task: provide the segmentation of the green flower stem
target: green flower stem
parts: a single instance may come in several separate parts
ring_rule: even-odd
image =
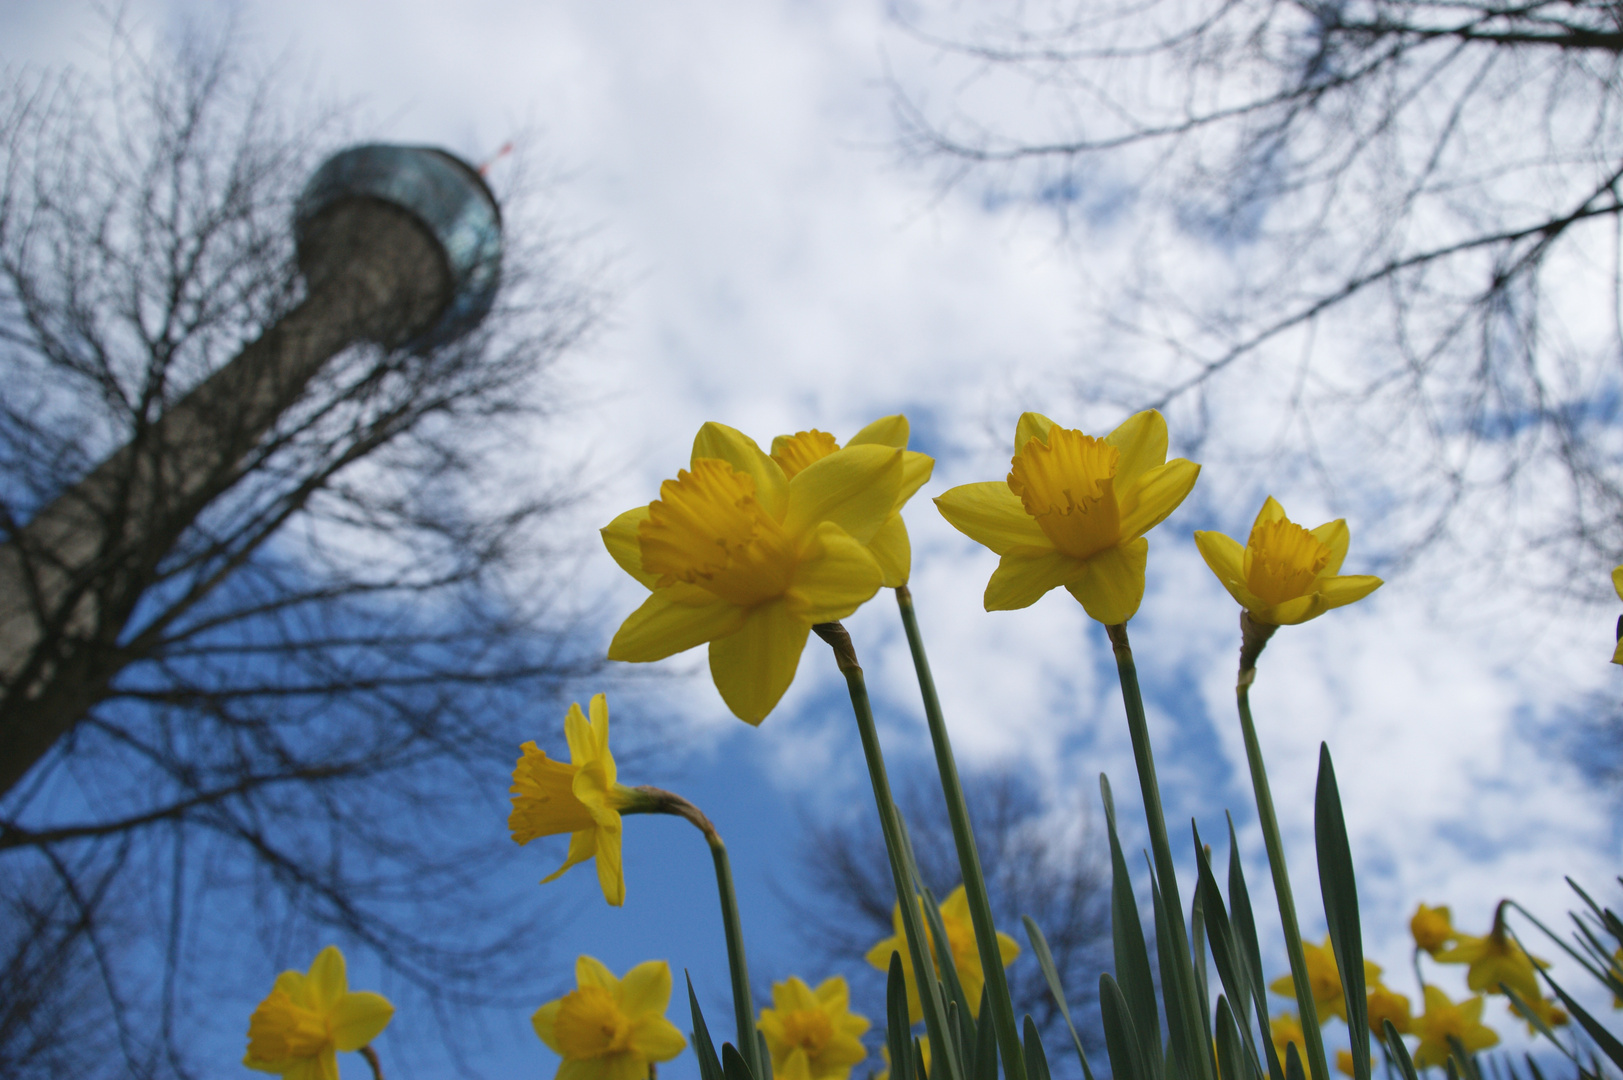
[[[909,590],[905,585],[896,588],[896,597],[918,679],[973,924],[1006,1078],[1023,1080],[1025,1074],[1020,1039],[983,874],[954,757]]]
[[[906,861],[904,842],[882,755],[864,677],[847,632],[840,623],[815,624],[813,631],[833,648],[838,667],[846,680],[874,792],[893,877],[910,958],[925,1017],[926,1028],[935,1053],[932,1063],[945,1062],[944,1074],[936,1080],[964,1080],[952,1048],[957,1042],[945,1029],[946,1013],[937,979],[930,977],[936,971],[921,921],[916,888],[904,872]],[[1023,1072],[1009,1080],[1025,1080]]]
[[[1182,1015],[1182,1029],[1204,1046],[1210,1044],[1208,1020],[1200,1012],[1193,980],[1195,976],[1174,863],[1172,858],[1139,683],[1125,623],[1105,626],[1115,657],[1142,796],[1160,892],[1173,924],[1172,946],[1174,969],[1189,978],[1190,984],[1163,991],[1170,1012],[1176,1000]],[[1195,1054],[1195,1061],[1184,1063],[1196,1076],[1210,1077],[1214,1074],[1209,1049]]]
[[[1237,684],[1237,705],[1260,823],[1269,860],[1302,1026],[1311,1080],[1329,1080],[1327,1062],[1306,963],[1284,852],[1264,763],[1249,704],[1249,688],[1254,681],[1256,660],[1277,627],[1252,621],[1248,611],[1241,611],[1242,636],[1241,663]]]
[[[725,845],[710,820],[693,804],[673,793],[649,786],[640,786],[632,790],[644,797],[621,813],[662,813],[680,817],[690,822],[702,832],[711,851],[716,876],[726,943],[737,1029],[737,1048],[755,1080],[765,1077],[759,1058],[752,998],[743,938],[728,854]]]

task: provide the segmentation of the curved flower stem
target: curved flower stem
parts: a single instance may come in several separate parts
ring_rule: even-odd
[[[904,585],[896,588],[896,597],[918,679],[937,764],[988,991],[988,999],[1007,1078],[1024,1078],[1024,1065],[1020,1050],[1020,1039],[979,857],[955,760],[921,636],[909,589]]]
[[[1194,1076],[1214,1078],[1209,1022],[1200,1010],[1188,933],[1165,822],[1139,682],[1125,623],[1105,626],[1115,658],[1142,795],[1158,887],[1173,931],[1170,943],[1158,943],[1158,947],[1171,946],[1175,987],[1162,987],[1171,1027],[1175,1033],[1181,1028],[1191,1045],[1185,1049],[1185,1066]],[[1175,1007],[1180,1013],[1176,1028],[1171,1015]]]
[[[1237,682],[1237,705],[1260,823],[1268,856],[1301,1019],[1308,1067],[1312,1080],[1330,1080],[1316,1007],[1307,971],[1301,936],[1271,792],[1249,705],[1249,689],[1255,678],[1255,663],[1277,626],[1253,622],[1248,611],[1241,611],[1242,639],[1241,664]]]
[[[368,1044],[361,1047],[358,1051],[367,1062],[370,1068],[374,1080],[383,1080],[383,1074],[377,1052]]]
[[[645,798],[621,813],[661,813],[680,817],[690,822],[703,833],[712,855],[716,875],[725,935],[737,1029],[737,1044],[740,1054],[755,1080],[761,1080],[765,1075],[759,1060],[759,1044],[754,1024],[754,1012],[743,939],[729,859],[725,845],[708,817],[693,804],[680,796],[652,786],[638,786],[634,790]]]
[[[936,1080],[964,1080],[956,1054],[952,1050],[957,1041],[947,1031],[939,981],[927,975],[936,969],[921,922],[917,888],[903,869],[907,864],[899,816],[894,805],[863,674],[847,632],[838,622],[814,625],[813,631],[832,647],[838,667],[846,680],[869,772],[894,881],[902,923],[931,1045],[936,1048],[935,1061],[946,1065],[931,1065],[943,1074]],[[1008,1080],[1025,1080],[1023,1071]]]

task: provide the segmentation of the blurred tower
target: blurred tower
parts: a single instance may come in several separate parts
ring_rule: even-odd
[[[478,325],[492,305],[499,281],[502,246],[500,212],[492,193],[475,170],[449,153],[434,148],[364,145],[341,151],[316,170],[296,204],[293,225],[307,295],[301,303],[171,408],[137,446],[125,445],[43,509],[0,552],[0,795],[4,795],[100,697],[123,663],[117,654],[121,633],[161,560],[208,504],[243,478],[243,460],[335,354],[360,341],[415,351],[449,343]]]

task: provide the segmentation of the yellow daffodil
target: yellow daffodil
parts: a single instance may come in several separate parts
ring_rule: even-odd
[[[1613,664],[1623,664],[1623,618],[1620,618],[1618,624],[1617,639],[1612,660]],[[1613,569],[1612,576],[1614,588],[1618,595],[1620,600],[1623,600],[1623,564]]]
[[[1273,1017],[1270,1021],[1270,1038],[1282,1066],[1286,1063],[1288,1055],[1287,1047],[1294,1044],[1305,1071],[1306,1063],[1305,1037],[1299,1018],[1293,1014],[1286,1013]]]
[[[1336,1066],[1339,1072],[1349,1077],[1356,1076],[1353,1056],[1349,1050],[1339,1048],[1336,1055]]]
[[[689,469],[661,485],[659,500],[620,515],[601,532],[606,546],[618,564],[652,592],[648,599],[622,624],[610,645],[609,659],[637,662],[655,661],[708,642],[710,672],[723,699],[737,717],[756,725],[771,711],[791,683],[812,625],[846,618],[879,589],[886,575],[868,547],[898,508],[906,470],[901,448],[873,443],[849,446],[804,466],[792,478],[748,437],[725,425],[707,423],[696,437]]]
[[[903,477],[894,508],[885,522],[866,544],[882,570],[884,587],[895,588],[906,584],[909,578],[911,554],[909,538],[900,513],[902,506],[930,477],[935,462],[927,454],[906,450],[911,432],[906,417],[898,414],[876,420],[852,436],[846,446],[873,445],[901,448],[903,452]],[[791,481],[804,468],[838,451],[842,447],[829,433],[814,429],[773,438],[770,455]]]
[[[1493,994],[1501,993],[1501,983],[1510,987],[1526,1002],[1540,999],[1541,994],[1534,966],[1547,967],[1549,962],[1527,955],[1497,920],[1494,929],[1486,936],[1457,935],[1457,943],[1450,948],[1436,953],[1434,958],[1440,963],[1461,963],[1469,965],[1467,973],[1467,985],[1473,992]]]
[[[665,961],[649,961],[635,966],[620,980],[599,961],[583,954],[576,963],[577,989],[540,1007],[531,1019],[538,1037],[562,1059],[556,1080],[647,1080],[651,1064],[671,1060],[681,1053],[687,1043],[678,1028],[664,1017],[672,990],[671,970]]]
[[[959,981],[972,1008],[978,1008],[985,981],[985,974],[977,946],[965,888],[961,884],[938,907]],[[892,952],[900,953],[906,988],[910,1020],[916,1022],[924,1016],[903,928],[899,902],[893,906],[894,935],[873,946],[866,955],[867,962],[882,971],[888,971]],[[1006,967],[1019,955],[1020,947],[1010,936],[998,931],[996,935],[1002,963]],[[933,951],[937,972],[940,968],[939,949]],[[923,902],[920,897],[921,919]]]
[[[919,1056],[921,1057],[925,1072],[925,1080],[927,1079],[931,1063],[930,1039],[925,1036],[918,1039]],[[881,1051],[886,1067],[875,1075],[874,1080],[889,1080],[891,1073],[891,1062],[888,1045],[882,1045]]]
[[[865,1059],[867,1053],[859,1038],[870,1028],[870,1021],[849,1011],[849,989],[844,978],[837,976],[826,980],[814,991],[798,977],[773,984],[773,1007],[762,1009],[758,1024],[771,1056],[773,1075],[783,1080],[847,1080],[854,1065]]]
[[[1550,1029],[1567,1025],[1570,1021],[1568,1014],[1552,999],[1542,998],[1524,1000],[1524,1004]],[[1525,1018],[1530,1036],[1538,1034],[1539,1030],[1532,1020]]]
[[[608,745],[608,713],[604,694],[591,698],[589,723],[578,705],[572,703],[565,718],[565,732],[571,756],[569,765],[550,758],[532,741],[524,743],[513,774],[512,807],[508,821],[513,840],[521,846],[540,836],[572,834],[565,863],[541,883],[552,882],[577,863],[596,858],[599,882],[607,902],[617,907],[624,903],[624,880],[621,856],[622,821],[620,811],[636,801],[636,793],[617,782],[617,769]]]
[[[1337,576],[1349,546],[1349,531],[1343,518],[1309,530],[1288,520],[1280,504],[1270,495],[1257,516],[1245,547],[1222,533],[1198,530],[1194,535],[1198,549],[1213,572],[1254,621],[1267,625],[1294,625],[1365,597],[1383,583],[1377,576]]]
[[[1150,410],[1133,415],[1103,439],[1059,427],[1041,413],[1025,412],[1018,424],[1008,479],[953,488],[935,500],[942,514],[959,530],[1002,556],[985,590],[984,605],[988,611],[1022,609],[1056,587],[1064,586],[1094,619],[1109,625],[1127,622],[1143,599],[1148,542],[1143,535],[1163,520],[1188,496],[1200,467],[1183,459],[1166,460],[1168,442],[1165,422],[1158,412]]]
[[[1410,929],[1417,948],[1434,956],[1443,946],[1455,940],[1458,936],[1451,923],[1450,909],[1446,906],[1432,908],[1421,902],[1410,921]]]
[[[1623,982],[1623,948],[1619,948],[1614,954],[1611,969],[1612,978]],[[1623,997],[1614,993],[1613,1002],[1614,1009],[1623,1009]]]
[[[1410,1033],[1412,1020],[1411,1003],[1407,996],[1397,993],[1378,982],[1372,982],[1370,986],[1366,1003],[1369,1029],[1378,1036],[1384,1032],[1383,1022],[1389,1019],[1400,1034]]]
[[[1302,943],[1305,963],[1319,1021],[1323,1025],[1333,1016],[1347,1021],[1346,1004],[1338,966],[1328,934],[1322,945],[1316,945],[1304,939]],[[1269,985],[1274,993],[1294,998],[1295,990],[1292,977],[1286,974]],[[1379,986],[1381,967],[1366,959],[1364,963],[1366,987]]]
[[[1413,1059],[1416,1066],[1422,1068],[1445,1063],[1451,1054],[1450,1036],[1458,1040],[1469,1054],[1496,1045],[1500,1040],[1496,1032],[1479,1023],[1485,1000],[1479,995],[1456,1005],[1437,987],[1427,985],[1425,989],[1426,1011],[1414,1021],[1414,1033],[1422,1039]]]
[[[289,1080],[336,1080],[339,1076],[335,1051],[359,1051],[382,1032],[393,1014],[393,1006],[377,993],[348,991],[345,958],[336,947],[328,946],[316,956],[307,973],[286,970],[276,978],[273,989],[254,1011],[249,1022],[248,1045],[243,1064],[254,1070],[282,1075]]]

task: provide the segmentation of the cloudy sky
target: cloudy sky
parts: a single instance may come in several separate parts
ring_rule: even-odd
[[[928,47],[901,31],[878,0],[635,4],[621,0],[542,4],[473,0],[462,4],[242,2],[241,23],[252,56],[288,60],[299,84],[358,104],[365,137],[441,145],[477,162],[516,136],[526,159],[549,175],[546,216],[577,237],[581,264],[599,266],[616,299],[600,334],[563,371],[568,407],[537,440],[554,461],[578,463],[592,490],[564,527],[589,551],[594,530],[685,465],[695,429],[714,418],[765,440],[814,426],[844,437],[877,415],[907,413],[917,448],[937,456],[936,476],[909,508],[917,600],[958,752],[971,765],[1029,772],[1066,813],[1108,772],[1126,818],[1138,804],[1127,737],[1103,633],[1061,592],[1020,613],[984,614],[979,596],[996,559],[949,528],[927,500],[955,484],[1003,477],[1017,415],[1030,408],[1099,434],[1124,414],[1074,394],[1076,372],[1101,361],[1083,290],[1132,260],[1134,222],[1113,217],[1066,239],[1046,215],[985,199],[972,183],[945,190],[896,155],[890,79],[927,97],[949,79]],[[1615,699],[1608,611],[1570,604],[1530,611],[1520,596],[1453,587],[1466,569],[1432,561],[1395,578],[1369,601],[1278,635],[1265,656],[1253,700],[1310,937],[1319,937],[1310,809],[1318,742],[1332,747],[1359,868],[1368,955],[1396,972],[1406,965],[1406,918],[1418,901],[1453,904],[1458,926],[1483,933],[1497,899],[1510,894],[1551,920],[1569,907],[1563,874],[1604,890],[1622,855],[1614,801],[1574,766],[1565,726],[1585,694]],[[698,677],[622,702],[625,717],[670,714],[691,751],[664,774],[631,778],[680,788],[705,807],[733,846],[757,980],[829,974],[796,970],[775,886],[793,882],[796,811],[845,815],[863,807],[865,776],[833,666],[814,643],[784,704],[755,732],[729,717],[693,654],[666,665]],[[1148,596],[1132,626],[1175,839],[1192,815],[1212,837],[1232,807],[1259,895],[1265,876],[1232,702],[1236,609],[1196,554],[1189,532],[1214,527],[1244,537],[1267,477],[1225,475],[1209,467],[1196,497],[1152,536]],[[564,975],[575,953],[595,954],[617,971],[654,956],[692,970],[703,1000],[724,1000],[720,933],[703,849],[675,821],[628,822],[626,908],[603,912],[591,873],[578,870],[537,895],[536,905],[580,910],[565,937],[537,950]],[[902,761],[923,751],[922,717],[895,614],[884,595],[848,621],[879,701],[887,748]],[[43,65],[99,65],[106,36],[90,2],[9,3],[0,18],[0,59]],[[521,1011],[493,1020],[463,1053],[488,1075],[550,1075],[552,1064]],[[245,954],[240,998],[196,1017],[200,1045],[220,1046],[220,1076],[235,1071],[246,1017],[276,969]],[[579,588],[614,614],[631,611],[640,591],[596,552],[585,560]],[[1348,572],[1360,573],[1360,509],[1306,489],[1286,509],[1309,525],[1345,514],[1354,534]],[[173,34],[189,6],[138,0],[126,12],[141,34]],[[551,870],[563,846],[516,856],[514,873],[536,877]],[[1221,272],[1221,257],[1192,247],[1190,263]],[[696,1075],[688,1056],[661,1075]]]

